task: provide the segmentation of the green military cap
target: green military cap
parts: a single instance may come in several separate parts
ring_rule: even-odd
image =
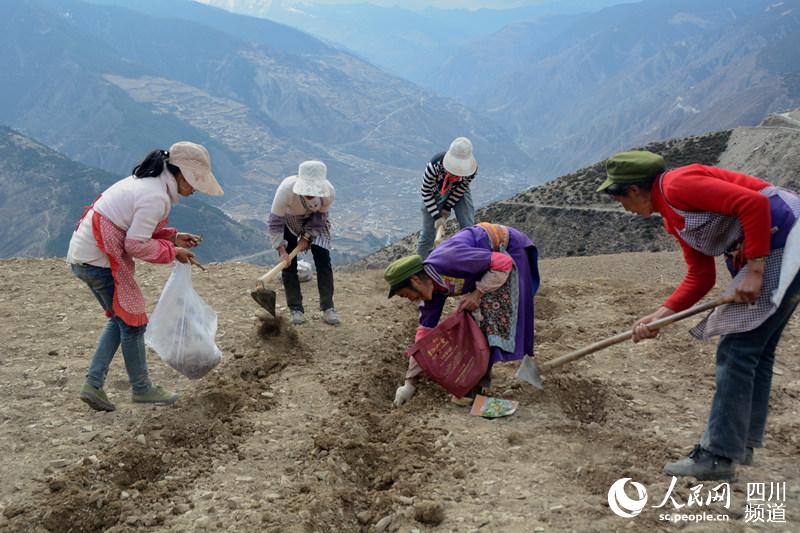
[[[603,191],[613,184],[632,184],[646,181],[650,178],[664,171],[666,167],[664,159],[660,155],[647,151],[629,151],[618,153],[609,158],[606,162],[607,179],[597,188],[597,192]]]
[[[414,275],[418,274],[424,270],[422,259],[418,254],[404,257],[393,262],[384,270],[384,278],[390,286],[390,290],[388,296],[390,298],[399,290],[408,285],[408,280]]]

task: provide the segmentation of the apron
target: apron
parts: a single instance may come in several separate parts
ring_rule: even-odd
[[[771,251],[766,260],[761,295],[754,304],[729,304],[720,306],[689,332],[698,339],[707,339],[715,336],[749,331],[758,327],[772,315],[780,304],[787,288],[800,269],[800,224],[795,223],[800,217],[800,198],[796,193],[777,187],[771,186],[758,191],[770,200],[772,222]],[[667,206],[685,219],[685,227],[677,232],[688,245],[702,254],[714,257],[726,254],[726,263],[733,279],[725,291],[725,295],[734,294],[737,286],[748,270],[746,264],[740,268],[734,262],[735,252],[742,247],[744,234],[740,221],[734,216],[705,212],[690,212],[677,209],[670,205],[663,193],[663,178],[660,178],[659,186]]]
[[[490,347],[497,347],[504,351],[513,353],[516,347],[515,343],[518,315],[519,295],[518,272],[516,265],[514,265],[505,283],[497,290],[487,293],[481,298],[476,319],[486,337]],[[509,232],[505,226],[483,222],[477,225],[486,231],[492,246],[492,251],[504,253],[509,243]]]
[[[127,232],[113,224],[110,220],[99,213],[93,211],[92,220],[92,228],[99,249],[108,256],[114,281],[114,290],[112,307],[114,314],[123,320],[127,325],[135,327],[147,325],[147,320],[144,298],[138,285],[135,280],[135,264],[133,258],[125,252],[124,245]],[[164,219],[155,228],[154,235],[166,227],[168,220]]]

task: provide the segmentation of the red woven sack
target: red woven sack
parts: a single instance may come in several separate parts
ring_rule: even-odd
[[[455,313],[442,322],[406,351],[405,356],[413,356],[428,376],[456,397],[462,397],[478,384],[488,368],[490,350],[485,336],[475,321],[469,313],[461,311]]]

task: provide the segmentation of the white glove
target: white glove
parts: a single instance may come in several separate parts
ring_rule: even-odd
[[[441,216],[435,220],[434,225],[435,229],[437,230],[446,225],[447,221],[447,217]]]
[[[394,401],[393,403],[395,407],[398,407],[409,401],[415,393],[415,386],[407,383],[397,388]]]

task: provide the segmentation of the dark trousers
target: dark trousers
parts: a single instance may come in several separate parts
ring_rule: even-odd
[[[713,400],[706,430],[700,441],[701,446],[715,454],[735,460],[742,459],[746,447],[758,448],[763,446],[763,437],[767,418],[775,351],[785,326],[800,302],[800,274],[798,274],[788,288],[782,301],[776,312],[761,325],[750,331],[722,336],[717,349],[716,374],[716,390]]]
[[[320,299],[320,309],[324,311],[334,307],[333,297],[334,289],[334,284],[330,253],[327,249],[312,244],[310,248],[312,253],[317,273],[317,283]],[[295,256],[290,266],[283,270],[282,278],[289,309],[303,312],[302,296],[297,269],[297,259]],[[288,227],[284,226],[284,238],[287,242],[286,250],[289,254],[295,249],[298,243],[298,237],[292,234]]]

